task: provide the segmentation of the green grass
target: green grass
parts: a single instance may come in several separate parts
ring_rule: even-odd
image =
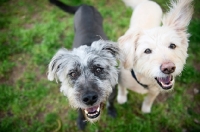
[[[20,132],[24,131],[33,132],[49,132],[53,131],[66,132],[73,132],[78,131],[76,125],[77,111],[69,107],[67,99],[60,93],[59,88],[60,85],[55,82],[48,81],[46,76],[48,64],[51,58],[59,48],[64,47],[71,49],[74,35],[73,26],[73,15],[67,14],[55,7],[51,5],[48,1],[38,0],[33,1],[29,0],[1,0],[0,3],[0,132]],[[199,0],[194,1],[195,12],[194,16],[189,27],[189,31],[191,35],[190,40],[190,45],[188,50],[189,56],[182,75],[177,78],[175,88],[172,92],[159,95],[153,106],[151,114],[143,114],[140,110],[141,104],[144,96],[131,92],[130,91],[128,96],[129,100],[126,104],[120,105],[116,103],[118,114],[117,118],[113,119],[107,116],[105,109],[100,120],[96,123],[88,125],[85,131],[114,132],[127,132],[131,131],[138,132],[182,132],[180,131],[195,132],[200,131],[200,92],[194,93],[200,89],[200,16],[200,4]],[[103,0],[99,1],[93,0],[74,0],[65,2],[72,5],[79,5],[85,3],[95,6],[101,13],[104,18],[104,28],[107,35],[111,40],[116,41],[128,28],[132,10],[126,7],[121,0]],[[156,0],[162,7],[164,11],[168,10],[166,5],[167,1],[163,0]]]

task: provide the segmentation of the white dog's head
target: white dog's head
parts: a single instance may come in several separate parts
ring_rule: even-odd
[[[189,35],[187,32],[187,27],[191,19],[193,13],[192,0],[177,0],[177,2],[171,1],[171,5],[170,11],[166,14],[162,20],[163,24],[161,27],[157,27],[143,31],[137,30],[130,32],[130,31],[123,36],[119,38],[120,47],[126,56],[124,66],[127,69],[133,69],[137,72],[145,76],[145,77],[154,79],[156,84],[160,86],[163,89],[167,90],[173,88],[175,76],[179,75],[182,71],[185,63],[186,63],[188,43],[188,39]]]

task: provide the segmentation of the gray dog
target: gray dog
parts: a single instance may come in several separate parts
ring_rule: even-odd
[[[59,1],[55,0],[50,0],[50,2],[54,4],[66,12],[73,14],[75,14],[74,20],[75,36],[73,44],[73,50],[69,51],[66,49],[60,49],[54,56],[51,61],[49,65],[48,74],[48,79],[52,81],[55,79],[61,81],[61,87],[60,89],[68,99],[70,104],[74,108],[79,109],[79,116],[77,122],[77,124],[80,129],[84,129],[86,124],[85,120],[87,119],[88,121],[93,122],[98,120],[100,116],[103,104],[108,100],[108,114],[112,116],[116,116],[116,112],[113,103],[114,99],[116,95],[116,90],[115,85],[117,84],[118,80],[117,59],[120,59],[119,49],[116,43],[110,41],[106,41],[107,39],[102,26],[103,19],[98,11],[94,7],[86,5],[76,6],[69,6]]]

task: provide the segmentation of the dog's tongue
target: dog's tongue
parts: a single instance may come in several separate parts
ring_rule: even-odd
[[[168,76],[164,78],[159,78],[159,81],[165,84],[166,84],[170,83],[171,79],[171,76]]]
[[[98,106],[94,106],[96,107],[87,108],[86,110],[90,113],[95,112],[98,108]]]

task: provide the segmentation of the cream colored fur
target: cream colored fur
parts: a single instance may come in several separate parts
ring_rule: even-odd
[[[145,114],[151,112],[151,107],[154,101],[158,94],[162,91],[170,91],[165,89],[158,84],[155,78],[165,78],[169,76],[174,78],[170,82],[170,89],[174,88],[175,77],[181,74],[187,57],[188,39],[187,27],[191,19],[193,11],[192,0],[178,0],[176,2],[171,0],[171,6],[169,12],[166,13],[162,19],[163,26],[160,26],[162,11],[159,6],[159,5],[154,2],[150,1],[143,1],[135,6],[133,14],[131,20],[130,27],[124,35],[120,37],[118,41],[121,49],[124,53],[125,57],[125,60],[122,67],[120,72],[118,94],[117,99],[119,103],[125,103],[127,100],[127,92],[126,88],[133,91],[143,94],[147,93],[142,105],[142,110]],[[162,71],[161,67],[167,63],[174,64],[175,70],[171,73],[167,74]],[[148,85],[148,89],[143,88],[142,86],[138,84],[132,76],[130,70],[132,69],[134,70],[138,80],[143,84]],[[146,49],[150,49],[152,53],[145,53]],[[131,0],[123,0],[126,2]],[[172,47],[175,45],[175,48]]]
[[[134,9],[138,4],[144,1],[149,1],[147,0],[122,0],[125,4],[125,5],[130,7]]]

